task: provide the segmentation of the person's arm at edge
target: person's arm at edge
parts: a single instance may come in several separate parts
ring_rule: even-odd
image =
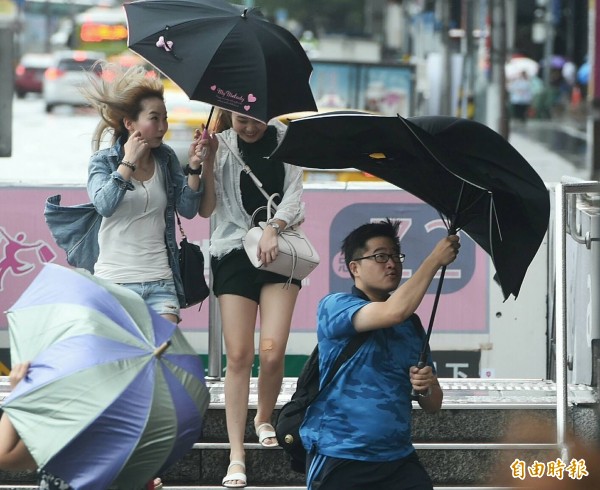
[[[0,469],[9,471],[32,470],[36,469],[37,465],[35,461],[14,427],[5,411],[0,419]],[[29,368],[29,363],[22,363],[14,366],[10,374],[11,390],[25,377]]]

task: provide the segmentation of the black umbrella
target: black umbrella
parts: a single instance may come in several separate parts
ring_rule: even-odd
[[[526,272],[542,241],[547,230],[550,209],[548,192],[543,181],[528,163],[508,141],[485,125],[470,120],[441,116],[408,118],[380,116],[355,112],[333,112],[327,114],[311,116],[291,121],[285,136],[270,158],[310,168],[357,168],[403,188],[434,207],[442,215],[450,234],[462,229],[491,256],[504,297],[517,296]],[[429,339],[445,270],[443,267],[425,345]]]
[[[500,135],[483,124],[470,120],[441,116],[407,118],[383,116],[354,112],[334,112],[292,120],[285,136],[270,158],[310,168],[342,168],[353,167],[367,172],[407,190],[432,206],[441,213],[451,230],[463,230],[491,256],[505,297],[518,295],[526,271],[546,232],[549,218],[549,197],[544,182],[514,147]]]
[[[277,115],[306,110],[316,110],[316,106],[308,81],[313,68],[298,40],[287,30],[266,20],[258,9],[232,5],[222,0],[140,0],[124,5],[128,26],[128,47],[148,61],[180,87],[191,99],[198,100],[266,122]]]

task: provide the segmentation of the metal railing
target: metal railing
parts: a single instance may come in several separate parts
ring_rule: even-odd
[[[567,372],[567,307],[566,244],[567,230],[572,235],[576,229],[575,223],[568,221],[569,196],[585,193],[600,193],[600,183],[595,181],[580,181],[574,182],[575,179],[563,178],[561,182],[555,186],[555,260],[556,286],[556,401],[557,445],[560,451],[563,461],[568,460],[569,451],[566,440],[567,432],[568,391]],[[575,200],[570,199],[571,206],[575,206]],[[572,220],[576,214],[571,213]],[[575,236],[574,240],[581,243]]]

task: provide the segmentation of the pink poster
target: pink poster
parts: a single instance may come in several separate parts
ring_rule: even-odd
[[[406,255],[403,278],[409,278],[438,241],[447,233],[436,211],[407,192],[388,188],[380,190],[349,190],[305,189],[306,218],[303,228],[317,248],[321,258],[320,266],[304,281],[294,313],[292,331],[314,331],[318,301],[329,292],[349,291],[352,284],[339,251],[342,238],[355,227],[373,220],[388,218],[401,220],[401,238],[402,250]],[[85,188],[43,187],[0,187],[0,312],[8,310],[41,269],[44,262],[52,262],[67,266],[65,254],[55,243],[45,223],[43,213],[45,200],[52,195],[61,194],[61,205],[69,205],[87,202],[88,198]],[[488,331],[487,313],[488,303],[488,257],[466,234],[461,234],[462,246],[458,260],[447,269],[435,322],[435,332],[480,333]],[[189,240],[201,245],[207,260],[205,274],[209,277],[208,243],[209,237],[209,220],[198,217],[190,221],[183,219],[183,226]],[[200,309],[196,306],[183,311],[181,326],[183,330],[207,331],[210,305],[207,299]],[[428,324],[438,280],[434,280],[426,298],[418,311],[424,324]],[[0,317],[0,329],[7,329],[6,315]]]

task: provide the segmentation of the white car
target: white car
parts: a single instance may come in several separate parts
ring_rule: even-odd
[[[44,72],[43,93],[46,112],[51,112],[56,105],[84,106],[89,105],[87,102],[80,89],[82,85],[88,83],[86,72],[90,70],[96,61],[105,59],[105,54],[101,52],[89,51],[58,51],[53,54],[53,59],[49,68]]]

